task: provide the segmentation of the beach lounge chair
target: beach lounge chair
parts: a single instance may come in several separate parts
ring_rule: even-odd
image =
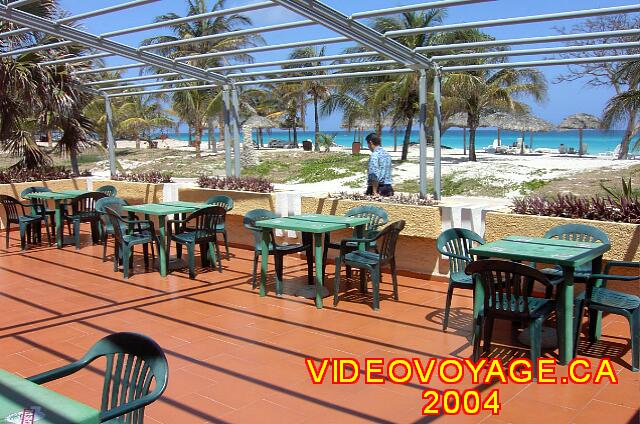
[[[488,146],[484,148],[484,151],[487,153],[497,153],[498,149],[500,146],[500,141],[496,139],[495,139],[492,144],[491,146]]]

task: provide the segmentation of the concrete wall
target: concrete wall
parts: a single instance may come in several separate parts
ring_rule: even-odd
[[[159,203],[163,201],[163,184],[156,184],[136,182],[121,181],[117,181],[106,179],[94,179],[92,182],[92,189],[95,190],[100,187],[106,185],[113,185],[117,190],[117,196],[126,200],[131,204]]]
[[[509,235],[518,235],[542,237],[546,231],[555,226],[572,223],[584,224],[596,227],[607,233],[611,242],[611,250],[605,254],[605,260],[613,260],[640,261],[640,253],[639,249],[640,239],[640,225],[634,224],[572,219],[504,213],[491,212],[486,215],[485,236],[486,241],[493,241]]]
[[[21,192],[28,187],[49,187],[52,191],[69,190],[86,190],[87,186],[86,178],[74,178],[70,179],[65,179],[45,181],[37,181],[20,183],[0,184],[0,194],[4,195],[8,195],[22,201],[27,201],[20,197]],[[3,208],[0,208],[0,228],[5,229],[5,213]]]

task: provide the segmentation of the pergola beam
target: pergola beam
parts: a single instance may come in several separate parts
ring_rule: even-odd
[[[546,43],[579,41],[586,40],[637,36],[640,35],[640,29],[632,29],[628,30],[621,30],[559,35],[508,39],[463,43],[448,44],[420,47],[416,48],[416,51],[424,53],[450,50],[473,49],[477,48],[509,46]]]
[[[55,21],[56,24],[64,24],[80,20],[102,15],[144,5],[150,3],[160,1],[158,0],[135,0],[129,2],[116,5],[83,13],[62,18]],[[27,27],[14,30],[2,33],[0,33],[0,38],[12,36],[24,33],[31,31],[31,28]],[[6,7],[10,9],[17,7],[16,4],[21,2],[17,2],[9,3]],[[31,3],[39,0],[27,1],[29,0],[22,0]]]
[[[385,37],[393,37],[417,34],[428,33],[445,32],[466,29],[472,29],[532,23],[571,19],[591,17],[625,13],[632,13],[640,11],[640,5],[629,5],[627,6],[621,6],[565,12],[517,17],[496,19],[483,21],[477,21],[429,27],[415,28],[389,31],[385,33]]]
[[[386,40],[382,34],[359,22],[351,19],[347,16],[321,2],[311,2],[304,0],[272,0],[280,5],[320,24],[360,44],[378,52],[403,65],[418,69],[432,66],[431,60],[394,40]]]
[[[444,8],[469,4],[490,2],[496,0],[443,0],[439,1],[395,7],[355,13],[350,16],[351,19],[357,19],[368,18],[393,14],[403,13],[421,10]]]
[[[9,21],[67,40],[132,59],[143,60],[145,64],[177,72],[194,78],[221,83],[226,83],[227,79],[223,76],[205,71],[201,69],[185,64],[176,63],[167,58],[146,52],[141,52],[126,45],[109,40],[102,39],[92,34],[69,26],[57,24],[49,20],[15,9],[10,9],[3,5],[0,8],[0,17]]]
[[[453,60],[461,60],[479,58],[484,58],[505,57],[531,55],[550,54],[573,52],[595,51],[602,50],[613,50],[639,48],[640,42],[625,42],[621,43],[601,44],[593,45],[571,46],[552,48],[529,49],[498,51],[471,53],[465,53],[448,55],[436,56],[431,57],[434,61]]]
[[[450,66],[442,67],[442,72],[454,72],[474,70],[493,69],[520,68],[554,66],[563,65],[570,65],[594,63],[615,62],[619,62],[636,60],[640,60],[640,55],[619,55],[583,58],[557,59],[539,60],[533,61],[505,63],[493,63],[473,65]]]

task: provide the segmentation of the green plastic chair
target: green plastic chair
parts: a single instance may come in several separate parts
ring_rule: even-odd
[[[312,236],[307,233],[302,233],[302,243],[287,244],[285,245],[277,243],[273,231],[270,231],[269,255],[273,255],[275,264],[277,292],[280,293],[279,285],[283,280],[284,260],[284,256],[297,253],[304,252],[307,260],[307,274],[308,284],[314,284],[313,273],[313,249]],[[247,212],[243,218],[243,223],[244,227],[251,231],[254,237],[254,257],[253,262],[252,285],[254,289],[257,287],[257,276],[258,260],[262,253],[262,228],[256,226],[256,222],[261,220],[278,218],[276,214],[268,210],[262,209],[257,209]]]
[[[105,185],[100,187],[95,190],[97,192],[103,193],[106,195],[110,197],[115,197],[117,194],[117,188],[111,185]]]
[[[222,195],[217,195],[209,198],[205,203],[211,205],[223,207],[227,213],[232,210],[234,206],[234,202],[232,198],[228,196]],[[221,224],[216,227],[216,231],[222,234],[225,245],[227,261],[230,257],[230,252],[225,222],[224,220]],[[225,218],[226,221],[226,215]]]
[[[4,208],[6,217],[5,222],[6,248],[9,249],[10,231],[11,224],[16,224],[19,226],[21,245],[21,250],[26,250],[28,246],[28,240],[32,238],[36,238],[41,241],[41,225],[44,220],[43,215],[32,215],[27,212],[27,208],[32,207],[32,204],[25,204],[16,199],[11,196],[5,195],[0,195],[0,203]],[[45,227],[49,242],[51,245],[51,239],[48,227],[45,222]]]
[[[103,262],[106,261],[106,257],[108,236],[114,234],[114,230],[111,221],[107,216],[106,209],[107,207],[113,211],[119,216],[124,217],[126,212],[122,208],[129,204],[126,200],[116,197],[106,197],[99,199],[96,203],[96,211],[100,213],[101,216],[100,237],[103,243]],[[126,226],[120,230],[124,233],[126,232]]]
[[[177,258],[182,258],[182,245],[186,245],[188,256],[189,276],[192,280],[196,277],[195,268],[195,246],[200,244],[202,263],[202,267],[206,266],[207,262],[206,257],[208,251],[211,261],[211,265],[215,268],[218,261],[218,271],[222,273],[222,267],[219,248],[217,241],[217,233],[216,229],[224,220],[226,212],[225,208],[218,206],[210,206],[193,212],[186,219],[180,220],[169,220],[167,224],[169,228],[177,228],[179,232],[171,236],[171,240],[176,242]],[[216,262],[216,255],[218,258]]]
[[[142,424],[144,420],[144,408],[159,398],[166,389],[168,381],[168,361],[162,349],[155,341],[141,334],[122,332],[109,335],[100,340],[78,361],[28,378],[32,382],[38,384],[44,384],[73,374],[85,368],[98,358],[106,357],[106,365],[101,405],[100,422],[138,424]],[[152,391],[151,386],[155,380],[155,385]]]
[[[389,220],[387,212],[383,208],[370,205],[362,205],[348,210],[345,214],[346,217],[366,218],[370,221],[366,224],[364,237],[369,238],[374,238],[379,233],[378,229],[387,224]],[[326,233],[324,241],[323,270],[323,275],[325,275],[325,271],[328,254],[329,249],[340,250],[340,243],[331,242],[330,233]],[[352,251],[358,249],[357,243],[349,243],[346,248]],[[351,277],[351,272],[350,267],[347,267],[347,276]],[[367,250],[371,249],[375,249],[375,245],[367,246]]]
[[[90,192],[77,196],[70,201],[71,210],[71,214],[65,214],[64,219],[73,225],[73,232],[76,249],[80,250],[80,223],[89,223],[91,226],[91,231],[92,239],[94,244],[98,242],[99,234],[100,213],[96,209],[96,202],[100,199],[106,197],[106,194],[98,192]]]
[[[576,333],[574,351],[576,353],[580,332],[582,319],[585,308],[589,313],[589,342],[596,342],[596,328],[595,321],[599,311],[610,313],[623,316],[629,321],[630,328],[632,357],[632,371],[638,371],[640,364],[640,297],[630,294],[607,289],[606,282],[611,280],[620,281],[640,281],[640,262],[610,261],[605,266],[604,274],[592,274],[589,279],[586,291],[581,293],[576,300],[578,304]],[[617,275],[611,274],[612,268],[624,268],[633,270],[632,275]],[[594,285],[597,281],[603,282],[599,288]]]
[[[449,258],[449,279],[443,323],[443,331],[447,330],[449,318],[451,302],[454,289],[473,289],[473,278],[465,273],[466,266],[474,260],[473,256],[469,253],[471,248],[476,246],[485,244],[484,239],[476,233],[470,230],[461,228],[451,228],[441,233],[436,242],[436,247],[439,253]]]
[[[55,209],[48,208],[47,201],[44,199],[29,198],[29,202],[31,205],[32,216],[37,214],[43,216],[44,224],[50,226],[50,233],[52,237],[55,237],[56,226],[55,223]],[[21,198],[26,199],[26,194],[36,193],[51,192],[52,190],[47,187],[33,186],[25,189],[20,194]]]
[[[128,279],[133,270],[134,245],[143,245],[143,253],[145,268],[149,268],[148,245],[151,245],[152,260],[155,260],[155,256],[153,244],[157,244],[158,251],[160,249],[159,240],[155,233],[155,229],[152,221],[146,220],[128,220],[123,218],[114,210],[109,207],[105,207],[105,212],[114,236],[115,242],[114,267],[114,272],[118,272],[118,264],[122,258],[124,279]],[[130,229],[129,234],[125,233],[126,229]]]
[[[340,244],[340,254],[336,261],[336,268],[334,284],[334,306],[337,306],[339,299],[340,273],[342,264],[357,268],[363,271],[367,271],[371,274],[373,298],[373,310],[379,310],[379,289],[381,278],[381,270],[382,266],[389,264],[391,269],[394,299],[398,301],[398,289],[395,256],[395,251],[399,235],[405,225],[405,221],[401,220],[388,225],[374,237],[370,238],[353,238],[343,239]],[[366,243],[367,245],[378,244],[378,252],[351,250],[350,245],[353,244],[357,245],[360,243]]]
[[[595,227],[583,224],[566,224],[554,227],[545,233],[544,238],[574,241],[592,243],[609,243],[609,237],[605,232]],[[545,296],[549,298],[553,295],[554,287],[558,286],[563,280],[563,272],[561,266],[556,266],[552,268],[544,268],[541,271],[550,278],[551,285],[547,287]],[[590,262],[577,267],[574,272],[574,282],[583,283],[587,283],[592,274],[592,264]]]
[[[477,362],[480,358],[481,339],[483,342],[483,354],[488,354],[490,350],[494,319],[500,319],[515,322],[530,323],[529,327],[531,343],[531,360],[533,364],[533,375],[536,375],[536,367],[537,359],[541,354],[541,340],[542,324],[555,308],[555,301],[550,299],[538,298],[528,296],[535,281],[548,287],[549,283],[548,277],[536,269],[519,263],[501,260],[481,260],[472,262],[466,266],[465,273],[477,279],[484,289],[484,309],[474,321],[473,334],[473,360]]]

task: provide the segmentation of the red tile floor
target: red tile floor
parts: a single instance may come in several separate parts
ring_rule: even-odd
[[[612,357],[619,377],[619,384],[585,385],[500,385],[474,387],[484,393],[497,387],[503,408],[497,417],[489,414],[430,417],[422,417],[422,391],[427,388],[413,378],[409,384],[353,385],[311,384],[303,358],[346,357],[363,358],[466,358],[472,353],[469,343],[472,311],[470,292],[457,292],[454,298],[450,328],[445,334],[441,329],[446,283],[401,276],[399,302],[390,299],[389,275],[384,276],[381,311],[371,311],[369,297],[352,288],[335,309],[326,298],[324,310],[316,310],[311,301],[287,295],[278,299],[272,292],[262,299],[251,287],[251,252],[233,249],[231,261],[223,260],[224,273],[201,268],[195,280],[189,280],[184,269],[162,279],[156,271],[145,271],[140,257],[136,259],[136,273],[128,282],[112,270],[112,263],[101,261],[101,246],[90,246],[88,234],[84,236],[84,246],[79,252],[70,246],[60,250],[46,246],[36,246],[22,253],[15,233],[10,249],[0,252],[0,368],[26,376],[62,365],[81,356],[97,340],[110,332],[133,331],[149,335],[163,347],[168,357],[170,370],[168,389],[162,398],[146,409],[146,423],[232,423],[255,422],[329,423],[372,422],[381,423],[456,422],[638,423],[640,373],[630,373],[629,326],[619,317],[605,316],[602,341],[592,346],[582,341],[580,354],[591,358]],[[95,368],[50,384],[54,390],[97,407],[102,387]],[[498,343],[491,353],[503,358],[526,355],[528,351],[516,348],[508,326],[498,326],[494,335]],[[304,283],[305,262],[287,257],[285,277],[288,291]],[[474,388],[468,377],[466,383],[448,387],[461,390]],[[442,383],[432,383],[431,389],[448,388]],[[546,350],[545,356],[553,357],[558,353]]]

